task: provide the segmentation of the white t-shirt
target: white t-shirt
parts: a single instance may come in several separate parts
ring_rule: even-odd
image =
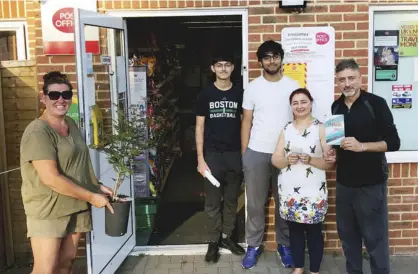
[[[253,122],[248,147],[254,151],[266,153],[274,153],[278,140],[281,131],[288,122],[293,120],[292,111],[289,102],[289,97],[292,92],[300,87],[297,81],[290,79],[289,77],[283,76],[281,80],[276,82],[269,82],[262,75],[251,82],[244,92],[242,108],[248,110],[253,110]]]

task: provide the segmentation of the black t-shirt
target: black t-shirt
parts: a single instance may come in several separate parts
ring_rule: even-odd
[[[214,84],[212,84],[200,92],[198,96],[196,114],[198,116],[205,116],[204,141],[204,151],[215,152],[236,151],[240,151],[241,147],[241,143],[240,132],[243,94],[243,90],[239,87],[234,85],[231,89],[223,91],[218,89]]]

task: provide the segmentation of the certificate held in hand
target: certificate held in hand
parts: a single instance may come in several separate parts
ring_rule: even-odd
[[[329,145],[340,145],[341,139],[345,138],[344,121],[344,115],[331,115],[326,118],[324,122],[325,131],[326,137],[326,143]]]

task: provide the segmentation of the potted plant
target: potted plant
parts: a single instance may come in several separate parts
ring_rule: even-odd
[[[145,118],[141,118],[140,112],[136,107],[132,106],[129,111],[130,116],[122,109],[118,108],[117,113],[117,117],[112,121],[113,129],[112,133],[103,135],[103,145],[92,147],[106,154],[109,162],[112,166],[116,174],[116,178],[113,178],[115,182],[113,188],[113,196],[109,198],[114,211],[114,215],[106,207],[105,212],[105,233],[109,236],[122,236],[127,232],[127,228],[132,200],[132,198],[118,193],[119,188],[126,177],[133,175],[135,158],[141,155],[147,147],[146,137]]]

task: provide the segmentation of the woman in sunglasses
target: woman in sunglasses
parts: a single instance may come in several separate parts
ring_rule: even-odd
[[[45,107],[43,114],[28,125],[22,137],[20,154],[21,158],[22,190],[21,188],[23,202],[27,219],[27,235],[30,239],[34,258],[33,274],[71,273],[72,265],[82,233],[91,231],[92,227],[91,220],[90,205],[101,208],[106,206],[113,212],[106,195],[112,195],[112,190],[98,183],[93,170],[88,149],[78,128],[73,120],[66,116],[71,104],[73,95],[72,86],[65,74],[56,71],[45,74],[44,83],[40,98]]]

